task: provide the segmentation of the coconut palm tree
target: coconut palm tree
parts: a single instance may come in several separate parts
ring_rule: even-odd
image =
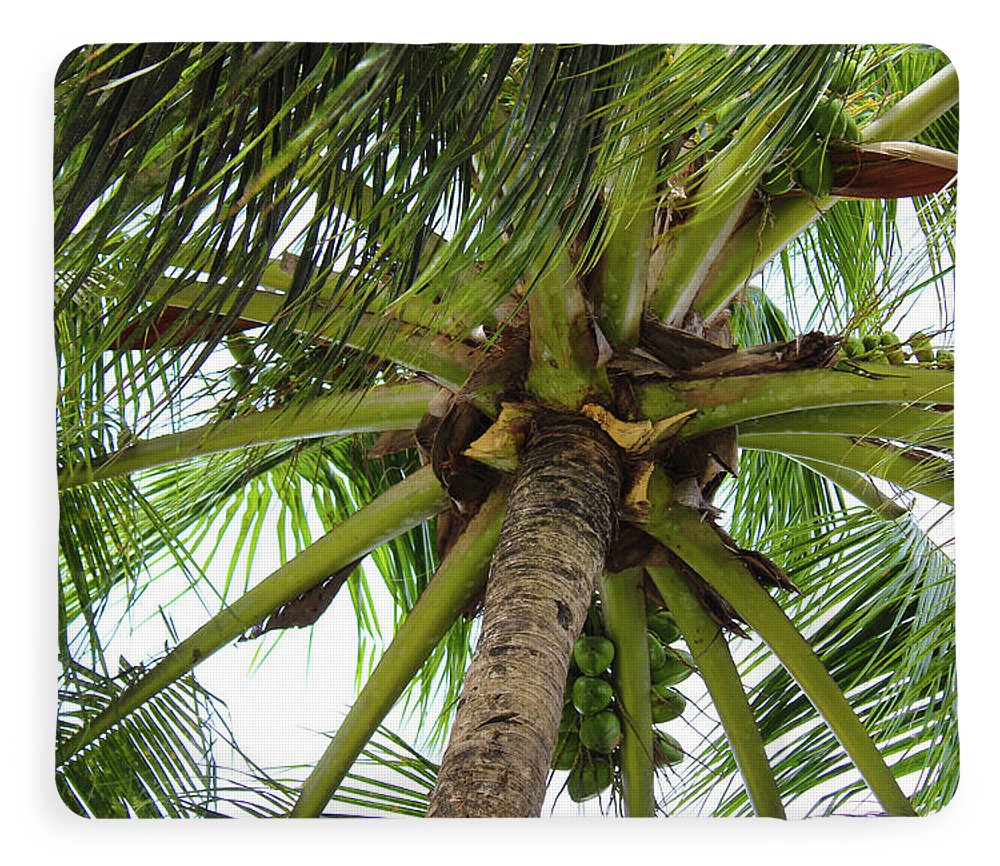
[[[945,56],[926,46],[697,46],[155,44],[85,46],[68,55],[56,74],[54,187],[60,513],[59,652],[61,667],[56,784],[70,808],[89,815],[216,815],[227,801],[258,814],[323,815],[362,753],[401,774],[379,802],[432,816],[539,815],[556,765],[576,801],[607,792],[621,813],[637,816],[694,807],[778,817],[799,797],[828,812],[873,796],[881,813],[912,815],[941,807],[957,783],[952,563],[915,520],[910,493],[952,506],[952,372],[947,305],[956,195],[957,79]],[[259,775],[256,807],[220,777],[211,744],[226,732],[216,702],[195,679],[196,665],[234,642],[316,622],[346,584],[361,628],[374,628],[368,581],[381,574],[398,610],[393,637],[322,756],[298,785]],[[137,665],[104,657],[115,598],[131,608],[153,573],[169,569],[217,596],[217,614]],[[448,742],[439,766],[378,729],[404,694],[424,711],[443,696],[445,714],[429,721]],[[684,756],[662,726],[685,712],[679,682],[701,682],[718,721],[699,753]],[[943,299],[941,328],[907,338],[890,330],[922,291]],[[236,567],[272,531],[283,563],[265,580],[239,588]],[[921,240],[902,255],[897,200],[914,201]],[[224,536],[237,550],[221,585],[206,574]],[[325,534],[313,540],[308,514],[321,519]]]

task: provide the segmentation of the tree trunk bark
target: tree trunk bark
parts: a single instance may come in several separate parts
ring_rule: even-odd
[[[572,646],[582,629],[595,584],[614,534],[621,482],[621,467],[617,447],[594,423],[578,416],[541,417],[525,446],[487,584],[481,637],[466,677],[452,732],[428,811],[431,817],[529,817],[541,814],[550,762],[554,752]]]

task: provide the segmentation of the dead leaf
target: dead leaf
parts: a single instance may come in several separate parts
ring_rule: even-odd
[[[516,469],[521,448],[524,442],[527,426],[532,416],[531,411],[522,405],[513,403],[502,403],[500,413],[493,424],[463,452],[464,456],[504,472],[511,472]]]
[[[317,585],[303,593],[293,600],[277,608],[259,623],[248,630],[238,641],[244,641],[257,638],[271,630],[308,626],[314,624],[330,605],[343,584],[360,563],[359,559],[333,574]]]
[[[677,431],[689,417],[697,411],[692,409],[653,423],[648,418],[635,421],[625,421],[618,418],[604,407],[597,404],[587,404],[582,407],[582,414],[594,421],[606,432],[613,441],[630,454],[641,454],[649,451],[652,447]]]
[[[957,154],[913,142],[899,141],[884,141],[858,144],[829,151],[834,169],[832,194],[843,197],[891,199],[933,194],[957,182]]]

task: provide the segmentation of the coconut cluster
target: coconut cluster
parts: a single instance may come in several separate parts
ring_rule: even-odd
[[[900,365],[909,362],[915,362],[921,364],[933,364],[940,367],[950,368],[954,367],[954,354],[951,350],[940,348],[935,350],[931,343],[931,338],[922,332],[915,332],[905,341],[901,341],[895,333],[887,331],[861,336],[849,336],[845,338],[841,347],[842,357],[854,361]]]
[[[819,197],[829,195],[833,185],[833,163],[828,153],[831,144],[838,142],[857,142],[861,140],[860,131],[844,97],[853,89],[858,72],[856,61],[843,58],[826,92],[818,101],[807,121],[777,162],[765,172],[760,184],[760,191],[767,196],[777,196],[787,194],[797,187]]]
[[[610,670],[615,654],[614,643],[601,631],[598,617],[590,616],[583,634],[575,642],[565,695],[564,710],[552,764],[553,769],[568,771],[567,791],[573,801],[580,802],[593,798],[611,786],[620,758],[620,744],[622,739],[623,709],[614,688]],[[653,723],[654,763],[659,768],[683,761],[684,751],[677,740],[654,726],[681,718],[686,708],[686,699],[674,687],[697,671],[691,653],[671,645],[681,641],[680,630],[668,610],[658,609],[649,614],[647,621],[651,687],[650,700]]]

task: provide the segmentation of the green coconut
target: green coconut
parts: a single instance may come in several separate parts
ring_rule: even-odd
[[[664,645],[668,645],[678,640],[681,635],[680,630],[672,614],[666,610],[660,610],[648,617],[647,622],[648,631],[654,634]]]
[[[843,119],[844,131],[843,136],[843,140],[853,142],[860,142],[862,138],[861,132],[853,115],[845,108]]]
[[[683,715],[686,708],[687,701],[679,692],[661,684],[654,686],[651,690],[651,707],[653,724],[657,724],[670,721]]]
[[[251,380],[251,374],[250,370],[242,366],[238,366],[230,369],[228,373],[228,379],[231,386],[234,390],[238,391],[245,387]]]
[[[793,158],[795,167],[795,177],[800,186],[814,196],[821,197],[829,195],[833,181],[833,173],[832,164],[824,146],[820,142],[813,141],[800,148]]]
[[[671,647],[666,647],[666,660],[663,666],[655,671],[651,671],[651,680],[654,685],[675,685],[687,679],[697,669],[693,658],[688,652]]]
[[[928,363],[935,360],[935,353],[930,341],[931,338],[921,332],[916,332],[911,335],[907,341],[913,350],[913,353],[917,360],[924,363]]]
[[[895,332],[887,331],[880,334],[880,345],[886,356],[890,364],[898,365],[903,364],[905,360],[905,356],[902,350],[902,344]]]
[[[792,172],[789,166],[783,164],[774,166],[767,170],[763,176],[759,187],[763,193],[770,196],[778,196],[786,194],[793,189],[795,180]]]
[[[853,358],[861,355],[864,351],[864,345],[861,339],[857,337],[850,337],[845,339],[842,345],[842,350],[844,355],[849,358]]]
[[[561,731],[558,737],[551,765],[552,769],[559,770],[572,770],[576,764],[582,747],[578,735],[571,731]]]
[[[251,341],[245,336],[241,334],[228,335],[225,341],[226,347],[230,352],[237,363],[245,367],[251,367],[255,365],[257,360],[253,348]]]
[[[612,782],[613,772],[610,760],[602,757],[584,755],[577,765],[570,773],[567,780],[567,792],[572,800],[579,803],[591,799],[609,787]]]
[[[582,744],[590,751],[605,754],[610,753],[621,739],[622,733],[621,724],[615,713],[609,710],[605,710],[593,715],[583,718],[580,724],[579,737]]]
[[[807,126],[823,140],[839,140],[843,138],[845,130],[844,117],[846,109],[842,99],[823,96],[818,101],[807,121]]]
[[[674,765],[682,762],[685,754],[679,742],[673,737],[661,731],[656,730],[654,734],[653,750],[654,756],[654,766],[659,767]]]
[[[807,121],[807,125],[822,141],[859,141],[861,136],[853,116],[848,109],[843,99],[823,96],[819,101]]]
[[[829,92],[840,95],[845,95],[855,89],[855,83],[859,74],[859,65],[857,61],[851,58],[842,56],[837,66],[833,77],[828,86]]]
[[[574,707],[581,715],[590,716],[607,708],[613,696],[612,686],[605,680],[597,677],[581,676],[575,680],[572,689],[572,699]]]
[[[583,674],[590,676],[597,676],[605,672],[613,660],[615,652],[613,642],[602,636],[588,636],[584,635],[577,639],[574,646],[573,657],[578,667]]]
[[[666,652],[664,647],[660,640],[652,633],[648,633],[647,637],[648,639],[649,665],[651,671],[661,668],[666,660]]]

